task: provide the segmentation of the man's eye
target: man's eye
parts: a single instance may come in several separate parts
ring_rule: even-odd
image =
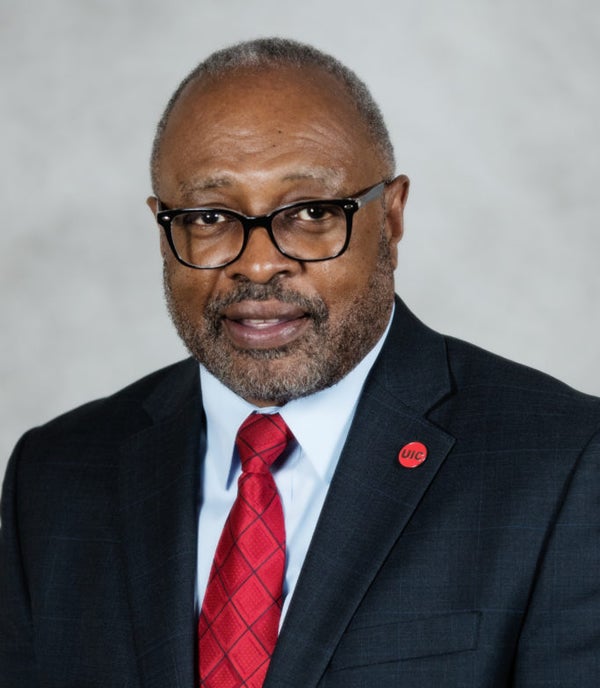
[[[221,222],[226,222],[229,218],[225,217],[225,215],[217,210],[208,209],[206,210],[198,211],[194,213],[190,213],[185,216],[184,223],[187,224],[193,224],[202,226],[207,225],[214,225]]]
[[[303,221],[316,221],[326,219],[331,215],[331,209],[326,206],[317,204],[313,205],[309,205],[296,209],[296,219]]]

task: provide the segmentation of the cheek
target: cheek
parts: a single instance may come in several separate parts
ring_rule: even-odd
[[[360,295],[364,294],[369,281],[370,270],[364,262],[359,263],[347,261],[342,262],[341,259],[333,260],[328,264],[322,263],[328,266],[310,281],[315,293],[325,301],[332,317],[340,317],[350,309]]]
[[[321,289],[321,296],[326,299],[328,294],[337,301],[352,303],[357,294],[363,294],[368,287],[370,281],[375,271],[379,269],[378,260],[378,233],[362,227],[360,234],[352,237],[350,245],[345,253],[337,259],[321,263],[317,289]]]
[[[171,294],[172,299],[177,303],[179,308],[184,309],[189,316],[195,319],[201,317],[207,303],[215,291],[215,286],[219,276],[212,271],[202,271],[189,268],[167,258],[165,265],[165,274]]]

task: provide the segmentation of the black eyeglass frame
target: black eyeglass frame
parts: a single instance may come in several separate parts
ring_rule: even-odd
[[[384,180],[350,197],[341,199],[310,199],[278,207],[268,214],[259,216],[247,216],[241,213],[220,207],[170,208],[157,198],[159,209],[156,214],[157,223],[163,228],[169,245],[175,257],[181,264],[194,269],[221,269],[237,261],[243,253],[247,245],[251,230],[257,227],[263,227],[267,232],[273,244],[280,253],[288,258],[301,262],[320,262],[337,258],[345,252],[349,244],[352,231],[352,222],[354,214],[369,202],[378,198],[382,195],[388,181]],[[298,207],[304,207],[313,203],[333,205],[343,208],[346,219],[346,237],[344,243],[338,252],[331,256],[320,258],[303,259],[287,254],[278,244],[272,231],[272,220],[279,213]],[[172,235],[171,221],[180,214],[200,211],[223,212],[237,219],[242,225],[244,233],[241,248],[235,257],[224,263],[213,266],[200,266],[187,262],[178,253]]]

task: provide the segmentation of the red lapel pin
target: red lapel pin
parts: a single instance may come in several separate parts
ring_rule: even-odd
[[[402,447],[398,455],[399,462],[403,467],[411,469],[421,465],[426,460],[428,452],[426,446],[420,442],[411,442]]]

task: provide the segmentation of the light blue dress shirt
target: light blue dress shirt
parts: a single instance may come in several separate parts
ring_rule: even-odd
[[[296,440],[273,468],[274,479],[282,501],[286,534],[286,562],[282,621],[287,610],[330,483],[349,430],[364,382],[380,350],[389,329],[389,323],[384,335],[362,361],[345,377],[335,385],[312,395],[291,401],[281,407],[257,408],[235,394],[200,365],[200,374],[203,402],[207,424],[207,445],[202,478],[203,498],[199,515],[197,581],[197,600],[202,600],[207,584],[214,554],[222,530],[237,493],[237,479],[241,472],[240,462],[235,449],[235,439],[238,428],[251,412],[271,413],[279,412],[292,432]]]

